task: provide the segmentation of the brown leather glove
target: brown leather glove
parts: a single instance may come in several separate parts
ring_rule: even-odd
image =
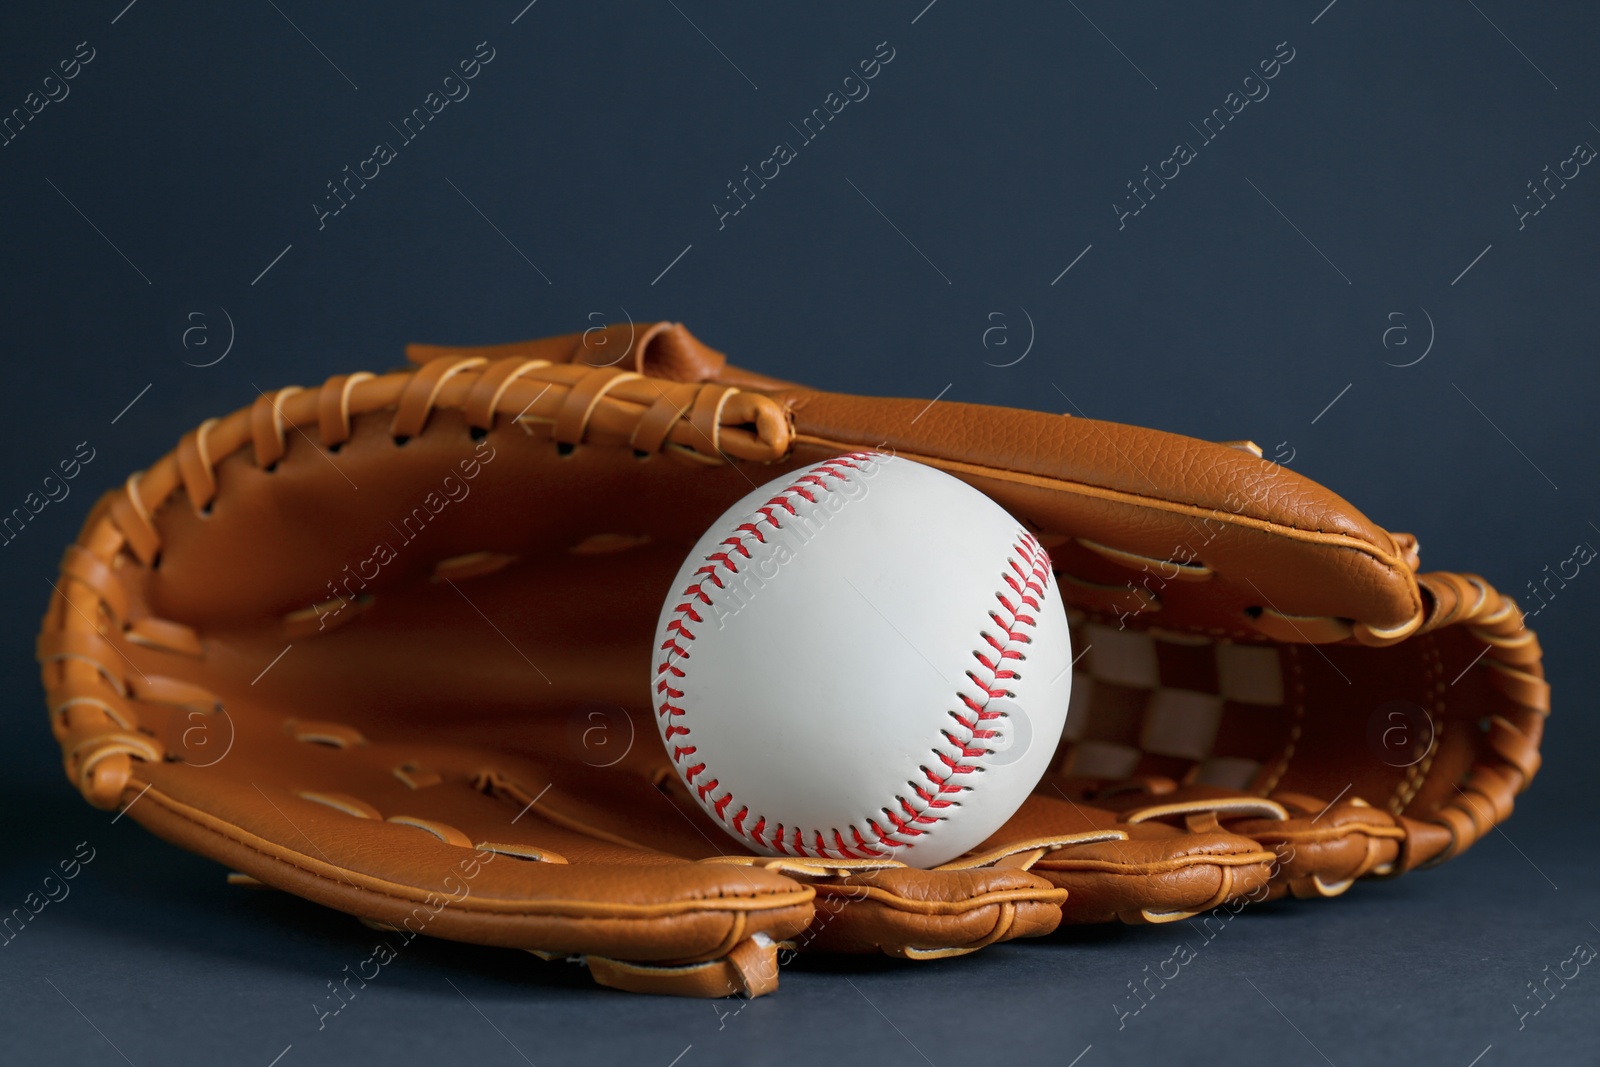
[[[419,933],[585,960],[597,982],[626,989],[710,996],[771,991],[784,947],[936,958],[1079,921],[1180,919],[1242,896],[1339,894],[1358,877],[1394,874],[1456,855],[1506,816],[1535,771],[1548,696],[1537,644],[1514,603],[1474,575],[1417,574],[1416,540],[1378,528],[1343,500],[1242,445],[1217,445],[1145,429],[1033,412],[821,393],[740,371],[672,323],[480,349],[411,348],[415,371],[337,376],[316,390],[284,389],[186,434],[174,451],[100,501],[66,557],[38,644],[53,726],[69,777],[87,798],[257,881],[344,910],[405,940]],[[881,861],[747,856],[685,796],[654,733],[648,673],[656,614],[682,557],[709,522],[752,487],[782,472],[862,447],[890,450],[966,479],[1027,524],[1051,553],[1081,654],[1055,770],[1004,828],[972,854],[934,871]]]

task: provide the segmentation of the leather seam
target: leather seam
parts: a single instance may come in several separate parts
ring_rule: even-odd
[[[608,921],[646,921],[705,912],[723,911],[737,915],[753,909],[737,905],[744,903],[760,908],[787,907],[808,903],[815,895],[813,888],[796,883],[796,889],[761,891],[746,896],[718,897],[686,902],[651,913],[637,905],[619,904],[612,906],[646,912],[638,915],[569,913],[540,910],[512,911],[490,908],[462,908],[480,916],[598,919]],[[334,878],[261,847],[239,835],[258,836],[217,817],[215,827],[196,817],[189,806],[151,787],[142,794],[144,799],[155,803],[170,815],[231,842],[271,861],[292,868],[318,880],[368,894],[410,904],[426,903],[428,896],[450,896],[445,890],[421,890],[422,898],[405,896],[374,887]],[[558,906],[594,907],[593,902],[578,900],[550,900],[542,903]],[[366,879],[370,877],[326,861],[332,869]],[[514,903],[528,903],[501,897],[484,899]],[[226,832],[218,826],[238,830],[238,834]],[[463,907],[470,896],[455,904]]]
[[[942,747],[933,747],[934,766],[944,765],[942,777],[930,766],[921,766],[927,784],[908,781],[909,792],[924,804],[919,810],[903,792],[892,796],[900,811],[887,804],[859,820],[867,826],[866,836],[859,826],[797,827],[779,822],[766,836],[767,816],[739,805],[728,787],[710,803],[710,810],[728,832],[779,854],[815,858],[880,858],[887,854],[879,847],[911,848],[949,816],[943,812],[955,803],[945,797],[971,789],[952,780],[980,769],[974,761],[990,753],[986,741],[995,734],[981,725],[1002,715],[987,708],[990,701],[1008,695],[1003,684],[1017,676],[1005,663],[1023,658],[1020,647],[1029,644],[1036,620],[1025,611],[1039,612],[1051,572],[1048,555],[1026,530],[1019,530],[994,597],[1010,616],[1008,622],[991,608],[987,615],[1007,636],[1003,647],[989,637],[988,659],[981,648],[972,652],[989,677],[985,683],[974,670],[965,673],[984,695],[979,699],[956,688],[954,697],[972,717],[969,721],[952,709],[948,714],[966,733],[960,739],[946,726],[936,732],[959,756],[948,756]],[[708,582],[719,592],[725,586],[717,572],[740,573],[734,554],[749,559],[748,541],[766,541],[760,526],[782,529],[774,510],[797,514],[789,498],[796,496],[814,504],[813,491],[834,492],[824,475],[841,482],[851,478],[837,468],[862,472],[857,462],[873,462],[873,453],[856,452],[809,467],[796,481],[782,489],[705,556],[695,582],[682,591],[658,653],[668,653],[657,665],[658,720],[665,720],[663,736],[682,781],[704,804],[721,783],[704,761],[683,765],[697,750],[693,744],[673,744],[674,738],[692,739],[692,728],[674,720],[688,718],[688,709],[674,702],[683,698],[687,669],[676,664],[688,661],[695,634],[688,626],[703,621],[697,607],[715,605],[715,594],[706,588]]]

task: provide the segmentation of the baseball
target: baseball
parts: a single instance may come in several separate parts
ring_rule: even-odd
[[[658,729],[678,776],[708,815],[745,848],[760,853],[823,859],[890,859],[923,869],[943,864],[978,846],[1014,814],[1048,767],[1066,720],[1072,659],[1067,619],[1047,554],[1017,520],[978,490],[930,466],[884,454],[860,451],[821,462],[772,481],[736,503],[707,530],[685,560],[662,607],[651,678]]]

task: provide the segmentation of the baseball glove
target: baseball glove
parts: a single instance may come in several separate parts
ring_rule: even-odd
[[[98,502],[64,560],[37,649],[67,776],[96,807],[120,808],[160,837],[225,863],[234,881],[282,888],[384,928],[389,949],[422,934],[584,960],[596,981],[623,989],[705,996],[758,995],[775,988],[779,952],[794,948],[940,958],[1079,921],[1171,921],[1247,898],[1338,895],[1359,878],[1398,874],[1457,855],[1504,818],[1535,772],[1548,695],[1537,644],[1515,604],[1476,575],[1419,574],[1416,539],[1382,530],[1342,499],[1263,457],[1249,442],[1218,444],[1093,420],[972,405],[826,394],[735,369],[678,325],[660,322],[483,349],[411,347],[412,371],[336,376],[317,389],[284,388],[186,434],[169,454]],[[1067,728],[1050,773],[1020,811],[982,847],[935,870],[914,869],[836,841],[795,841],[778,857],[748,855],[695,804],[654,735],[659,696],[649,672],[657,614],[683,556],[710,522],[755,485],[834,455],[866,449],[888,450],[964,478],[1024,522],[1051,557],[1079,649]],[[915,820],[884,831],[914,844]]]

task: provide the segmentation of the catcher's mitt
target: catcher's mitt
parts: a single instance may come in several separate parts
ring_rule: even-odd
[[[1548,695],[1537,644],[1514,603],[1474,575],[1417,574],[1416,540],[1378,528],[1343,500],[1239,443],[1213,444],[1134,427],[1032,412],[825,394],[736,370],[677,325],[662,323],[483,349],[412,348],[413,371],[337,376],[318,389],[286,388],[186,434],[173,452],[101,500],[66,556],[38,645],[53,727],[70,778],[88,798],[240,873],[395,930],[584,958],[597,981],[625,989],[711,996],[772,990],[780,947],[944,957],[1071,922],[1180,919],[1239,897],[1337,895],[1359,877],[1399,873],[1458,854],[1502,819],[1535,772]],[[746,855],[685,794],[655,736],[649,663],[656,615],[682,557],[708,523],[755,484],[844,451],[886,449],[965,478],[1027,524],[1051,555],[1082,652],[1056,768],[1006,827],[973,853],[936,870],[916,870],[815,841],[779,859]]]

